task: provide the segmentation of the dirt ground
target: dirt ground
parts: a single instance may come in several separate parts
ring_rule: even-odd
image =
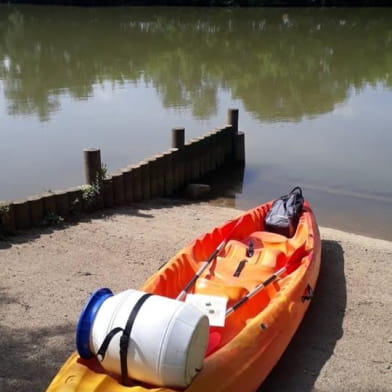
[[[186,244],[200,234],[239,214],[238,210],[211,206],[205,203],[189,204],[162,201],[131,208],[118,209],[91,216],[77,223],[60,229],[52,228],[30,231],[13,238],[11,242],[0,242],[0,392],[43,391],[67,357],[74,349],[74,331],[80,310],[92,291],[100,287],[108,287],[116,292],[129,288],[138,288],[147,277]],[[392,391],[392,242],[363,237],[322,227],[322,264],[315,298],[296,335],[278,364],[261,388],[259,392],[285,391],[289,392],[332,391]]]

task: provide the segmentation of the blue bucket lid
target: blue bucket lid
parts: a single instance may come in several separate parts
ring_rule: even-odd
[[[113,295],[112,291],[107,288],[102,288],[95,291],[91,296],[85,305],[80,315],[76,331],[76,344],[77,350],[79,354],[83,359],[87,359],[92,358],[93,354],[90,349],[90,334],[91,328],[97,313],[100,307],[105,300]]]

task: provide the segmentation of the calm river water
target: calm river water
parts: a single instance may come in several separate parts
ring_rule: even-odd
[[[84,183],[82,153],[84,147],[101,147],[103,162],[113,171],[170,147],[170,129],[176,126],[185,126],[187,138],[198,136],[225,122],[227,108],[240,108],[240,129],[246,132],[246,167],[244,173],[233,174],[222,189],[227,197],[221,201],[243,209],[288,192],[296,183],[303,186],[305,195],[312,203],[321,224],[392,240],[392,9],[283,9],[123,8],[87,8],[1,5],[0,10],[0,199],[12,199]]]

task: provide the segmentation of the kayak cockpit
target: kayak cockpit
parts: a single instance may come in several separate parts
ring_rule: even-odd
[[[227,297],[227,307],[232,306],[243,298],[257,286],[283,267],[293,263],[298,267],[313,248],[312,237],[309,233],[309,227],[306,219],[303,215],[299,221],[295,235],[291,238],[278,234],[259,229],[261,224],[252,224],[257,230],[243,233],[228,241],[218,256],[200,276],[189,293],[223,297]],[[246,325],[247,321],[265,309],[281,288],[289,272],[284,275],[282,280],[273,282],[260,291],[249,301],[234,312],[236,316],[227,316],[224,327],[210,327],[210,342],[207,356],[217,350],[236,336]],[[154,282],[150,281],[147,286],[149,291],[175,299],[177,295],[204,262],[198,249],[200,240],[196,240],[189,248],[185,248],[176,258],[171,260],[167,266],[162,269]],[[215,247],[222,233],[216,232],[208,233],[209,239],[201,238],[204,245],[208,242],[214,243],[211,247]],[[254,216],[247,220],[248,224],[253,221]]]

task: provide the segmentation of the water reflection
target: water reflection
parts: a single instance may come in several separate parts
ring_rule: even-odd
[[[229,196],[224,201],[236,207],[247,208],[285,193],[298,184],[303,185],[306,196],[313,202],[321,224],[391,239],[392,207],[391,157],[392,47],[392,8],[376,9],[225,9],[177,8],[98,8],[15,6],[2,5],[0,9],[0,113],[2,142],[0,146],[0,199],[16,199],[47,190],[80,184],[84,181],[81,150],[86,147],[101,148],[104,163],[113,171],[167,149],[170,143],[169,132],[173,126],[185,126],[187,140],[223,123],[228,107],[239,107],[241,129],[246,131],[246,170],[231,185],[216,183],[215,187]],[[229,173],[224,180],[236,177]]]
[[[196,118],[208,118],[217,112],[219,90],[228,90],[257,119],[262,121],[299,120],[331,111],[340,103],[345,101],[351,88],[359,90],[366,84],[380,84],[388,88],[392,87],[392,75],[389,71],[392,67],[392,9],[291,9],[287,12],[280,9],[216,9],[208,10],[192,8],[137,8],[91,9],[19,6],[0,6],[0,76],[10,115],[23,115],[36,114],[43,122],[61,108],[62,96],[67,93],[77,100],[86,99],[93,94],[94,86],[108,80],[118,87],[127,82],[152,86],[156,89],[165,107],[190,108]]]

